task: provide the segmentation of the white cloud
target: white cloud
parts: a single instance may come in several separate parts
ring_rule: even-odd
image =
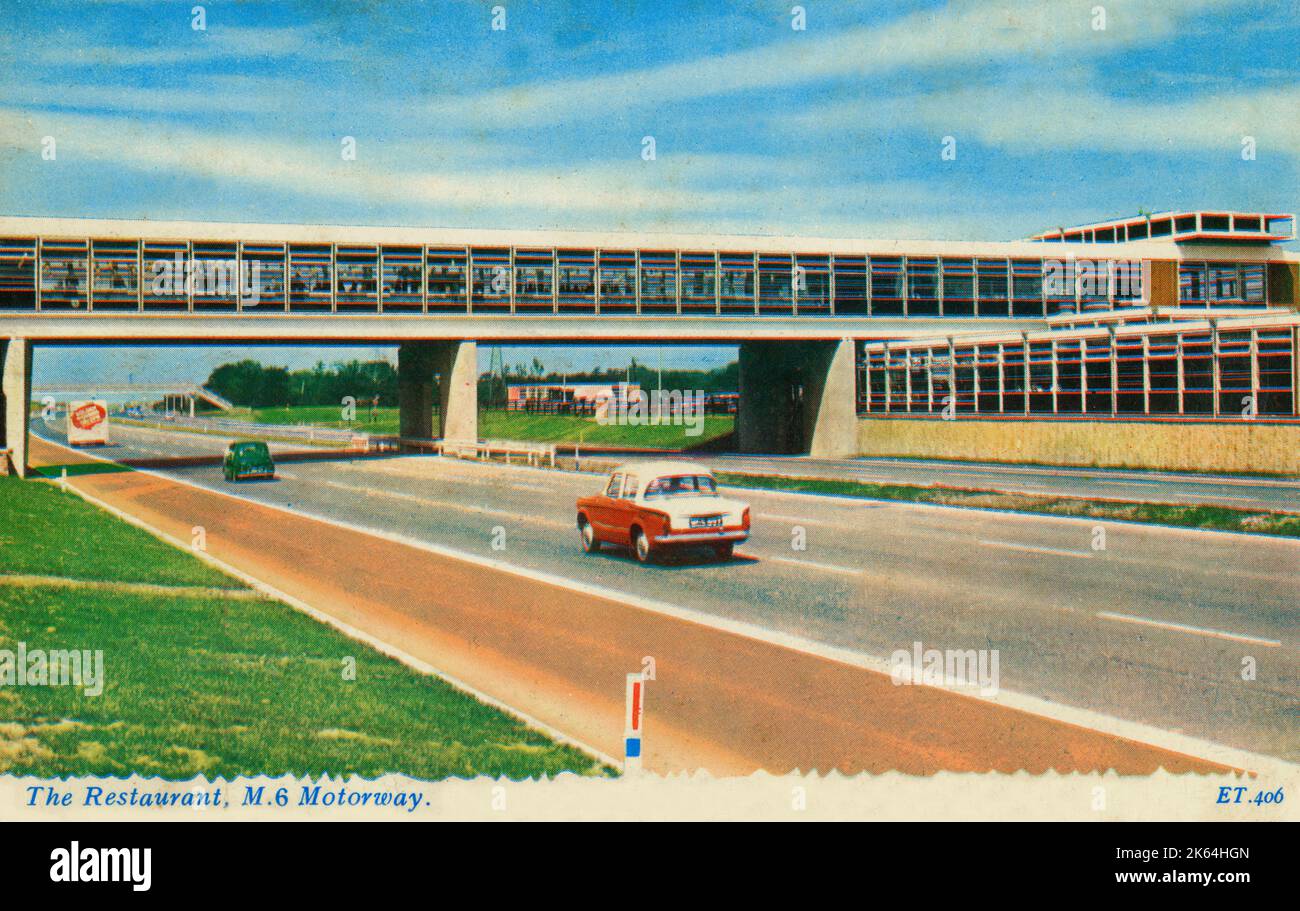
[[[351,209],[378,206],[393,211],[427,213],[418,220],[433,224],[517,226],[521,219],[552,226],[785,233],[794,230],[854,234],[862,224],[849,218],[830,222],[826,213],[853,209],[852,200],[874,212],[914,212],[924,205],[940,209],[943,200],[925,184],[902,182],[846,183],[821,180],[816,170],[756,156],[707,155],[668,157],[649,163],[632,154],[627,160],[590,162],[570,167],[473,167],[468,154],[458,154],[458,167],[414,170],[386,165],[387,158],[360,149],[357,162],[341,161],[337,142],[293,143],[121,118],[0,108],[0,147],[37,156],[42,135],[57,138],[60,163],[93,160],[115,168],[202,178],[294,195],[314,202],[334,200]]]
[[[589,119],[632,107],[662,107],[671,103],[741,91],[782,90],[807,83],[839,78],[857,78],[905,68],[931,69],[946,66],[1110,52],[1129,46],[1155,43],[1175,32],[1182,21],[1208,8],[1236,4],[1242,0],[1132,0],[1110,3],[1106,30],[1092,29],[1092,3],[1078,0],[966,0],[940,12],[918,12],[879,26],[853,28],[826,38],[813,34],[758,48],[615,74],[507,87],[459,99],[434,102],[430,107],[443,116],[490,124],[542,123]]]
[[[49,38],[40,38],[23,43],[23,54],[40,65],[58,67],[152,67],[225,60],[276,59],[304,57],[319,61],[337,59],[344,55],[344,50],[321,29],[314,26],[254,27],[211,24],[205,31],[193,31],[187,11],[181,10],[177,17],[172,32],[158,34],[168,40],[147,44],[107,43],[90,37],[63,33],[57,42]]]
[[[803,112],[776,118],[774,122],[800,134],[842,131],[846,123],[888,123],[891,131],[903,126],[976,141],[1012,153],[1041,153],[1050,150],[1177,153],[1217,149],[1229,152],[1240,151],[1243,136],[1255,137],[1259,154],[1296,155],[1300,150],[1300,87],[1209,93],[1181,101],[1112,98],[1090,88],[1035,87],[1030,95],[1023,86],[995,86],[955,87],[945,93],[894,97],[872,97],[831,103]]]

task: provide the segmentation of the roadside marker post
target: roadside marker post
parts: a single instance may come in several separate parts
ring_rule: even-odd
[[[645,679],[642,673],[627,674],[626,689],[626,703],[624,743],[625,747],[624,774],[639,773],[642,769],[642,726],[644,706]]]

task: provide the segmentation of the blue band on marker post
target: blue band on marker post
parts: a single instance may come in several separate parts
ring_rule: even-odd
[[[625,738],[625,755],[630,758],[635,758],[641,755],[641,738]]]

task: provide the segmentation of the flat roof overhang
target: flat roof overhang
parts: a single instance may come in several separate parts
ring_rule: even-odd
[[[602,316],[576,315],[512,316],[343,315],[155,314],[46,314],[0,317],[0,339],[6,336],[48,343],[248,343],[303,344],[318,343],[372,345],[421,340],[460,340],[499,343],[569,343],[642,342],[692,344],[732,343],[754,340],[823,340],[930,337],[938,334],[1028,331],[1047,327],[1045,318],[897,318],[713,316]]]
[[[1197,259],[1300,260],[1300,254],[1279,249],[1274,245],[1247,245],[1225,242],[1190,249],[1170,237],[1119,243],[1050,242],[1039,240],[981,241],[868,239],[765,235],[595,232],[550,230],[466,229],[435,227],[361,226],[199,222],[12,216],[0,216],[0,238],[170,242],[176,241],[362,245],[367,246],[421,246],[621,251],[625,250],[823,255],[934,256],[1045,259]]]

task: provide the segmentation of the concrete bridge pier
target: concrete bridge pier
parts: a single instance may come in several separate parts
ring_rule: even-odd
[[[0,338],[0,362],[3,366],[0,384],[0,450],[8,450],[14,473],[25,479],[31,473],[28,464],[29,417],[32,384],[32,344],[26,338],[11,338],[6,340]]]
[[[452,441],[476,441],[478,437],[477,418],[477,388],[478,378],[476,341],[413,341],[400,344],[398,352],[399,433],[403,438],[428,439],[436,437]],[[435,435],[432,415],[435,392],[435,376],[440,425]]]
[[[736,441],[740,452],[791,454],[806,454],[823,458],[846,458],[858,455],[856,404],[855,343],[850,338],[837,341],[747,341],[739,345],[739,403]]]

